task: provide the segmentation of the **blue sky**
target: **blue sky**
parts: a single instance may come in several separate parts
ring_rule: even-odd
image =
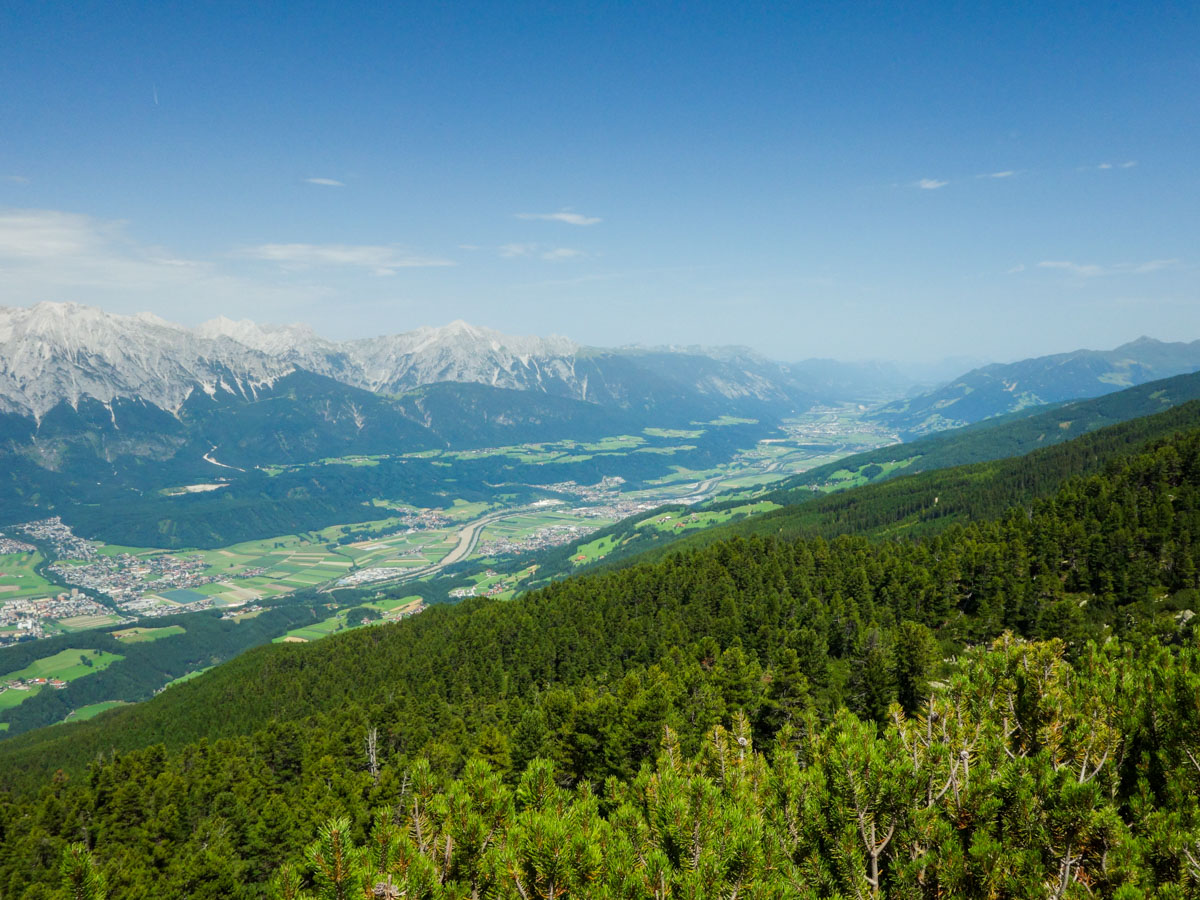
[[[590,344],[739,343],[779,358],[1014,358],[1086,346],[1106,348],[1144,334],[1175,341],[1200,337],[1200,4],[827,4],[279,4],[46,2],[0,6],[0,305],[71,299],[121,312],[148,310],[190,324],[219,314],[278,322],[305,321],[334,338],[362,336],[463,319],[515,333],[561,333]]]

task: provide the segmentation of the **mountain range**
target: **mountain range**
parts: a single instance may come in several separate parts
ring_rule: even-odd
[[[193,395],[225,395],[251,400],[291,373],[301,369],[377,395],[400,395],[428,385],[449,382],[533,392],[623,409],[664,412],[673,406],[688,414],[752,413],[774,415],[809,407],[816,399],[782,366],[742,349],[602,349],[582,347],[565,338],[513,337],[458,321],[446,326],[354,341],[330,342],[303,325],[269,326],[219,317],[192,330],[147,314],[123,316],[73,304],[41,303],[29,308],[0,308],[0,411],[41,418],[62,401],[74,406],[87,397],[106,405],[117,399],[140,400],[174,413]]]
[[[276,326],[219,317],[190,329],[147,313],[125,316],[75,304],[41,303],[31,307],[0,307],[0,412],[41,420],[61,402],[76,408],[87,398],[100,403],[115,417],[114,400],[139,401],[176,415],[191,396],[251,401],[299,369],[378,396],[400,396],[434,384],[467,384],[546,395],[630,413],[680,421],[727,414],[773,419],[823,403],[856,402],[877,406],[871,416],[904,436],[925,434],[1044,404],[1101,395],[1121,388],[1200,369],[1200,343],[1165,343],[1144,337],[1109,351],[1084,350],[980,367],[938,385],[926,383],[914,367],[878,362],[850,363],[817,358],[782,364],[740,347],[589,348],[564,337],[512,336],[459,321],[441,327],[348,341],[332,341],[299,324]]]
[[[933,390],[886,404],[871,416],[906,438],[970,424],[978,421],[1047,404],[1099,396],[1147,382],[1200,370],[1200,342],[1161,342],[1145,336],[1109,351],[1081,350],[976,368]]]

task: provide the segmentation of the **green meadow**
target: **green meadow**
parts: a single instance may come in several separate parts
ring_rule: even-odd
[[[0,674],[0,683],[38,678],[59,679],[68,682],[102,670],[125,657],[104,651],[88,649],[68,648],[50,656],[41,658],[22,669]],[[27,691],[8,688],[0,692],[0,709],[7,709],[18,705],[43,689],[54,689],[47,686],[32,686]]]
[[[45,560],[39,551],[22,553],[0,554],[0,603],[12,599],[48,596],[60,592],[62,588],[44,579],[33,569]]]
[[[162,638],[185,633],[183,626],[172,625],[161,627],[135,627],[112,632],[113,637],[125,643],[132,643],[151,642]]]

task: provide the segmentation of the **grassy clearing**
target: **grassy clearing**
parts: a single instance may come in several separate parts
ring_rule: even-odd
[[[128,705],[125,701],[117,701],[104,701],[82,707],[71,712],[64,721],[81,721],[93,718],[101,713],[113,708],[121,706]]]
[[[57,679],[68,682],[104,669],[113,663],[125,657],[99,650],[68,648],[56,654],[36,660],[25,668],[0,675],[0,684],[20,680],[30,681],[41,678],[48,680]],[[54,689],[48,685],[29,685],[28,689],[22,690],[7,687],[0,692],[0,710],[14,707],[45,689]]]
[[[385,612],[389,612],[416,604],[422,602],[423,598],[418,595],[412,595],[400,598],[387,598],[364,604],[363,605]]]
[[[285,635],[275,638],[273,642],[280,643],[297,642],[297,638],[302,642],[308,642],[315,641],[347,628],[346,621],[349,610],[343,610],[324,620],[289,631]]]
[[[172,625],[157,628],[141,627],[136,627],[112,632],[113,637],[127,643],[151,642],[162,638],[185,633],[183,626]]]
[[[213,667],[205,667],[205,668],[188,673],[173,680],[164,685],[164,689],[168,687],[186,682],[202,674]]]
[[[643,429],[643,433],[648,436],[672,439],[678,438],[691,439],[700,437],[705,433],[705,429],[697,429],[693,430],[683,429],[656,428],[652,427]]]
[[[9,600],[21,598],[46,596],[59,593],[62,588],[42,578],[33,568],[44,561],[44,557],[37,551],[22,553],[0,554],[0,603]]]
[[[68,648],[53,655],[39,659],[22,669],[0,675],[0,680],[5,681],[43,677],[48,679],[53,678],[69,681],[104,669],[125,657],[99,650]]]
[[[319,461],[324,465],[346,465],[356,467],[371,467],[378,466],[379,462],[382,457],[378,456],[346,456],[348,457],[326,458]]]
[[[577,566],[584,565],[602,558],[614,549],[618,544],[616,537],[611,534],[579,546],[576,555],[572,557],[572,563]]]
[[[905,459],[860,467],[852,470],[845,468],[836,470],[825,484],[819,486],[819,490],[828,491],[856,487],[878,479],[897,470],[910,466],[921,457],[913,456]]]
[[[665,513],[638,524],[638,529],[648,529],[668,532],[683,533],[727,522],[736,517],[763,513],[781,507],[773,502],[762,501],[743,505],[720,511],[686,511],[682,513]]]

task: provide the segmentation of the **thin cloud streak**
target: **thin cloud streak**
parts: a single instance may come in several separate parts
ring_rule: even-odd
[[[536,257],[548,261],[562,261],[570,259],[586,257],[588,254],[581,250],[563,247],[555,248],[551,247],[547,248],[537,243],[509,243],[498,248],[498,253],[504,259]]]
[[[333,187],[345,187],[344,183],[338,180],[322,177],[310,177],[303,180],[307,183],[320,186]]]
[[[351,267],[365,269],[378,276],[388,276],[403,268],[447,267],[457,265],[454,261],[441,258],[410,255],[398,247],[385,245],[348,245],[342,244],[270,243],[242,249],[237,255],[248,258],[300,268],[319,267]]]
[[[576,226],[589,226],[597,224],[604,220],[598,217],[591,217],[566,210],[554,213],[515,213],[515,218],[526,220],[540,220],[560,222]]]
[[[914,185],[923,190],[934,190],[942,188],[948,185],[949,181],[927,178],[922,178]]]
[[[1138,164],[1136,160],[1130,160],[1121,163],[1115,164],[1111,162],[1104,162],[1094,165],[1080,166],[1077,171],[1107,171],[1117,169],[1130,169],[1136,167]]]
[[[1174,267],[1179,264],[1179,259],[1160,259],[1137,263],[1122,263],[1105,266],[1096,264],[1081,264],[1070,261],[1054,260],[1041,261],[1037,264],[1038,268],[1064,271],[1076,276],[1084,278],[1105,277],[1117,275],[1131,275],[1150,274]]]

